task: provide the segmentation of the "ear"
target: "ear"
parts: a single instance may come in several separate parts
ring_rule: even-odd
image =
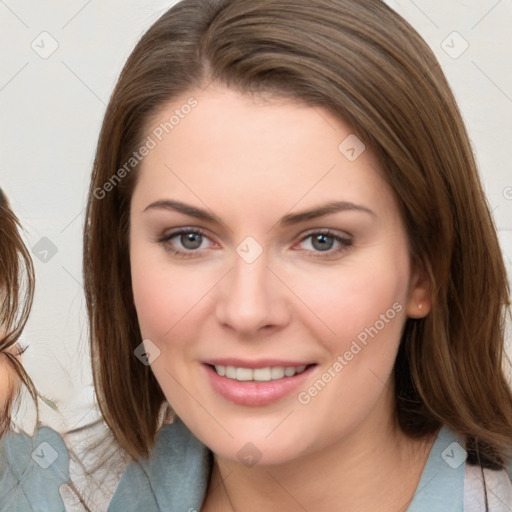
[[[415,265],[411,274],[407,306],[406,310],[408,318],[424,318],[430,312],[432,304],[431,291],[431,284],[426,272],[419,265]]]

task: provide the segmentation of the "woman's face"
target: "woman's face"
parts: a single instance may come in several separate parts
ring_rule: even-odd
[[[11,346],[0,353],[0,414],[8,411],[5,411],[5,407],[9,399],[13,397],[18,387],[18,378],[16,373],[5,352],[9,352],[12,354],[17,356],[19,351],[17,346]],[[0,317],[0,341],[2,343],[7,334],[4,328],[5,323],[3,318]],[[2,305],[5,299],[5,289],[4,291],[0,285],[0,305]]]
[[[406,236],[393,193],[382,177],[376,157],[352,133],[350,128],[325,110],[283,100],[263,100],[213,85],[186,95],[163,108],[148,134],[155,143],[143,160],[131,204],[130,251],[133,292],[139,323],[154,373],[169,402],[191,431],[220,457],[245,462],[278,463],[323,450],[363,432],[381,427],[391,416],[393,401],[392,370],[406,316],[421,317],[429,309],[422,283],[411,267]]]

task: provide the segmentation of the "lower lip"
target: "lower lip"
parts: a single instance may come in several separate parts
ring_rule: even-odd
[[[215,391],[228,400],[239,405],[250,406],[254,407],[267,405],[277,401],[289,395],[305,381],[314,369],[315,365],[308,366],[303,372],[292,377],[285,377],[276,380],[256,382],[257,381],[239,381],[218,375],[212,366],[205,364],[204,366],[211,384]]]

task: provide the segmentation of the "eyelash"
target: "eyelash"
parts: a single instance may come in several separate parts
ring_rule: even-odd
[[[184,234],[191,233],[199,235],[203,237],[208,238],[204,230],[200,228],[191,228],[182,228],[172,232],[158,239],[157,242],[163,246],[165,250],[177,257],[182,258],[187,258],[196,257],[196,255],[201,249],[183,251],[179,249],[174,248],[170,242],[171,239]],[[340,254],[353,245],[353,240],[350,238],[345,238],[340,236],[333,231],[328,229],[311,231],[307,233],[300,239],[300,243],[315,235],[320,235],[327,236],[340,244],[340,246],[336,249],[325,251],[305,251],[315,253],[318,254],[310,257],[319,258],[331,257]]]

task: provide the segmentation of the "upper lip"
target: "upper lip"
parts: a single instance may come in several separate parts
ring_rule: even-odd
[[[204,361],[204,364],[215,366],[231,366],[239,368],[248,368],[253,369],[271,367],[297,367],[310,365],[315,363],[308,361],[296,361],[276,359],[245,360],[236,358],[224,358],[220,359],[212,359]]]

